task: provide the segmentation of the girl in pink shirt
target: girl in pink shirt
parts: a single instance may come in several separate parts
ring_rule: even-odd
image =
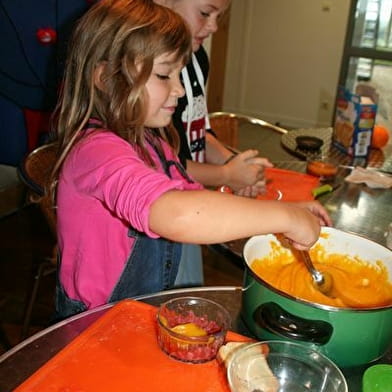
[[[57,184],[58,239],[60,254],[59,283],[57,289],[56,310],[60,319],[90,308],[124,298],[163,290],[173,286],[177,272],[182,243],[217,243],[258,234],[282,233],[299,249],[307,249],[317,240],[321,224],[331,224],[326,212],[318,202],[294,204],[272,201],[263,201],[206,190],[186,174],[177,157],[178,139],[170,124],[178,99],[185,93],[178,77],[191,52],[191,35],[181,17],[169,9],[145,0],[102,0],[94,5],[79,21],[72,38],[62,93],[57,112],[57,129],[59,137],[60,155],[53,174],[53,184]]]

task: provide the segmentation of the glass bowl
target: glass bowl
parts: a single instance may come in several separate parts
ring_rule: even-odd
[[[308,160],[307,165],[307,173],[315,176],[320,177],[320,180],[328,180],[333,179],[336,175],[338,171],[338,167],[336,166],[334,162],[329,159],[325,158],[316,158]]]
[[[342,373],[336,365],[325,356],[305,345],[283,341],[265,341],[243,346],[234,352],[227,370],[228,381],[232,392],[248,392],[261,390],[267,392],[348,392],[347,383]],[[266,362],[268,366],[264,367]]]
[[[224,342],[226,334],[231,322],[228,312],[219,304],[213,301],[207,299],[196,297],[182,297],[167,301],[161,305],[157,313],[158,335],[158,341],[161,348],[166,354],[173,358],[184,362],[201,363],[211,360],[215,358],[219,349]]]

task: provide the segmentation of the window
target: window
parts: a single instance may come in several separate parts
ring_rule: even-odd
[[[352,0],[351,5],[351,9],[341,70],[340,80],[340,84],[345,86],[352,91],[355,91],[357,85],[360,83],[368,84],[376,89],[379,95],[378,109],[376,123],[387,126],[392,132],[392,0]]]

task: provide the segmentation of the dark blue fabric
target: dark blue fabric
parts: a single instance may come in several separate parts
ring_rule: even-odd
[[[1,0],[0,5],[0,54],[0,93],[23,108],[28,108],[36,110],[47,110],[53,107],[57,96],[58,84],[62,77],[66,49],[70,33],[75,22],[87,9],[89,5],[86,0]],[[39,28],[51,28],[57,32],[57,42],[52,44],[44,45],[38,41],[36,34]]]
[[[150,293],[158,292],[173,287],[177,275],[181,252],[181,244],[166,240],[162,238],[154,239],[148,237],[143,233],[130,229],[129,235],[135,238],[133,249],[120,278],[111,295],[109,302],[113,302],[122,299]]]
[[[87,0],[0,0],[0,97],[9,103],[8,105],[0,104],[0,116],[2,124],[1,136],[0,163],[17,165],[27,152],[27,131],[25,123],[22,119],[23,114],[22,110],[26,108],[41,111],[51,111],[56,103],[59,85],[62,78],[66,49],[71,31],[76,20],[87,10],[90,4]],[[57,32],[57,42],[47,45],[41,44],[38,40],[36,34],[39,28],[51,28]]]
[[[154,239],[148,237],[143,233],[130,229],[129,236],[135,238],[134,246],[122,272],[119,280],[114,288],[108,301],[108,303],[145,294],[157,292],[173,287],[177,274],[181,256],[181,244],[166,240],[162,238]],[[53,319],[56,322],[88,309],[83,302],[69,298],[58,279],[56,287],[56,310]]]
[[[24,115],[21,109],[12,102],[0,96],[0,158],[1,156],[0,163],[6,165],[17,166],[27,150],[27,134],[25,130],[25,124]]]
[[[60,282],[57,282],[56,288],[55,305],[55,313],[52,318],[52,323],[58,322],[73,315],[80,313],[87,310],[87,306],[78,300],[74,300],[69,298]]]

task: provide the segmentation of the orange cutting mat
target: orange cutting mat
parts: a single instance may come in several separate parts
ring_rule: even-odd
[[[267,187],[267,194],[271,195],[277,191],[281,191],[282,195],[281,200],[288,201],[309,201],[314,199],[311,191],[319,185],[319,178],[314,176],[294,171],[275,168],[265,168],[265,176],[268,182]],[[261,195],[260,199],[266,198]]]
[[[229,388],[227,383],[225,369],[215,360],[201,364],[192,364],[180,362],[170,358],[160,350],[157,340],[155,316],[157,309],[150,305],[132,300],[125,300],[118,303],[62,350],[15,390],[19,392],[50,392],[109,392],[166,391],[228,392]],[[229,332],[226,340],[247,342],[248,338]]]

